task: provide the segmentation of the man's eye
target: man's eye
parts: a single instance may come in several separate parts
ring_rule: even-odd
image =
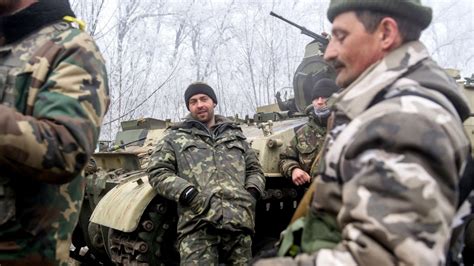
[[[333,39],[334,37],[337,41],[341,42],[346,38],[346,34],[342,33],[335,33],[334,35],[333,33]]]

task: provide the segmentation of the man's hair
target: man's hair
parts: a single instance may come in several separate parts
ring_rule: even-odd
[[[364,26],[367,32],[372,33],[376,30],[377,26],[378,26],[384,17],[389,17],[393,18],[396,22],[402,39],[402,43],[417,40],[420,38],[422,30],[421,26],[405,18],[398,16],[386,13],[373,11],[369,10],[355,10],[356,15],[358,19]]]

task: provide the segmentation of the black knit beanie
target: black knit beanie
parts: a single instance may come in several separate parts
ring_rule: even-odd
[[[329,7],[327,11],[327,16],[330,22],[332,22],[336,16],[344,12],[358,10],[371,10],[391,14],[408,19],[419,25],[424,29],[428,27],[432,19],[432,8],[421,5],[421,0],[385,0],[387,1],[379,0],[331,0]]]
[[[320,97],[329,98],[332,94],[338,92],[339,88],[333,80],[327,78],[323,78],[316,82],[313,88],[311,96],[311,100],[313,100]]]
[[[214,91],[208,84],[201,82],[195,82],[191,84],[190,84],[186,90],[184,96],[187,109],[189,110],[189,101],[191,97],[197,94],[201,93],[206,95],[210,97],[216,105],[218,103],[216,95]]]

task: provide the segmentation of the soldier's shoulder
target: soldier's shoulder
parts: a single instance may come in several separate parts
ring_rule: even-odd
[[[180,128],[172,127],[169,128],[165,130],[163,139],[171,139],[176,136],[183,133],[180,130]]]
[[[93,38],[86,32],[77,28],[73,27],[67,22],[59,22],[54,26],[59,30],[59,34],[52,39],[53,43],[62,47],[66,50],[81,50],[85,54],[89,54],[98,59],[102,61],[104,60],[99,48]]]
[[[234,136],[238,139],[242,140],[246,140],[247,139],[243,132],[242,128],[237,123],[233,123],[228,127],[227,131],[230,132],[228,133]]]
[[[297,135],[303,135],[307,132],[309,131],[313,131],[313,128],[307,123],[305,124],[304,125],[297,129],[296,134]]]
[[[186,139],[192,138],[192,137],[188,129],[176,127],[170,127],[172,128],[168,128],[165,132],[165,136],[162,139],[168,142],[177,142],[181,140]]]

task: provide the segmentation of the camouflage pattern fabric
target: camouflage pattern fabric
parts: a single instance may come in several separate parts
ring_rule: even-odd
[[[419,42],[409,42],[396,49],[368,70],[336,98],[335,109],[335,126],[331,129],[326,141],[327,150],[321,162],[311,209],[335,216],[342,235],[342,241],[331,249],[323,249],[311,254],[303,254],[293,258],[280,258],[259,261],[258,265],[444,265],[452,221],[456,210],[458,181],[469,151],[469,142],[461,123],[470,114],[467,102],[454,81],[430,58],[424,46]],[[381,95],[382,99],[374,104],[373,100]]]
[[[182,206],[178,203],[178,234],[180,239],[206,225],[212,225],[215,229],[250,233],[254,232],[256,199],[246,189],[255,188],[261,195],[264,191],[265,181],[263,173],[255,152],[249,145],[240,128],[225,118],[217,115],[215,126],[209,129],[203,124],[189,117],[185,122],[170,129],[166,136],[159,142],[150,162],[148,170],[150,183],[160,195],[179,203],[179,198],[183,191],[190,186],[195,186],[199,192],[196,202],[201,206]]]
[[[68,258],[72,232],[78,220],[78,213],[81,208],[85,185],[82,173],[95,147],[101,123],[108,105],[108,88],[104,62],[98,49],[89,35],[64,22],[58,22],[42,28],[20,41],[0,47],[0,163],[2,170],[0,175],[2,188],[12,189],[16,207],[13,216],[5,218],[0,226],[0,265],[65,265]]]
[[[296,131],[294,136],[285,150],[280,156],[279,168],[281,173],[286,177],[291,179],[292,175],[292,170],[296,168],[300,168],[312,176],[315,176],[315,171],[311,172],[313,162],[321,149],[324,139],[326,133],[326,129],[317,124],[314,119],[310,116],[308,123]]]
[[[180,242],[179,246],[180,260],[180,265],[238,265],[245,266],[249,264],[249,261],[252,256],[251,248],[252,244],[252,240],[250,234],[245,234],[227,231],[220,231],[216,230],[212,228],[202,228],[185,236]],[[221,251],[216,248],[219,246],[223,247]]]

